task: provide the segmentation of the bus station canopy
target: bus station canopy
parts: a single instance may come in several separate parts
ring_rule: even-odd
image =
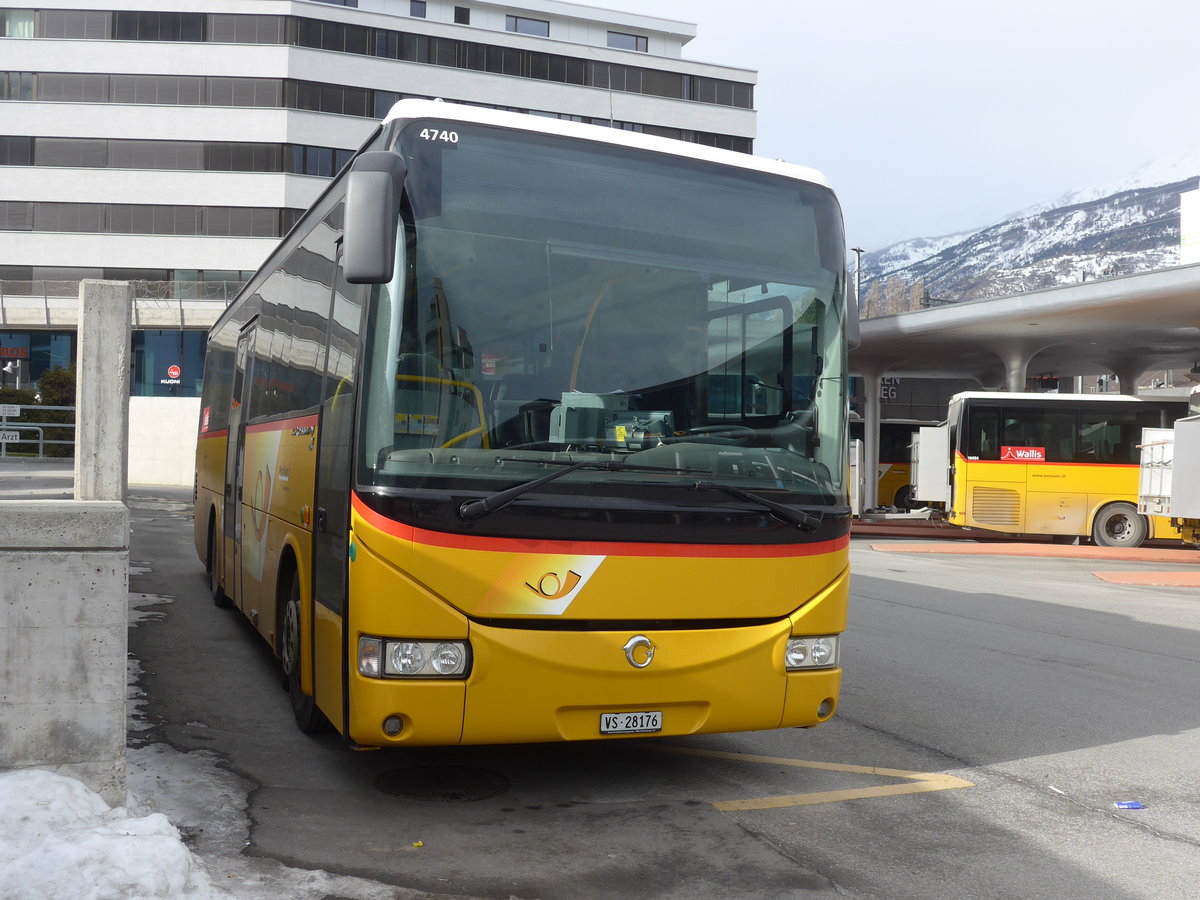
[[[887,376],[976,378],[982,386],[1024,390],[1026,376],[1072,376],[1111,373],[1118,376],[1122,393],[1133,393],[1139,376],[1152,369],[1190,369],[1200,363],[1200,263],[1128,276],[1114,277],[994,299],[966,302],[871,319],[862,322],[860,346],[850,356],[851,370],[869,379]]]
[[[851,372],[863,376],[865,465],[868,472],[877,471],[881,376],[974,378],[984,387],[1023,391],[1028,376],[1066,377],[1110,373],[1117,375],[1122,393],[1134,395],[1140,375],[1152,369],[1189,369],[1200,374],[1200,263],[1134,275],[1108,278],[993,299],[965,302],[862,321],[860,346],[849,354]],[[863,485],[864,509],[875,507],[877,483],[869,477]]]

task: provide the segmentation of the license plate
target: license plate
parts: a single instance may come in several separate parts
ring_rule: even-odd
[[[600,715],[600,734],[656,733],[662,731],[662,711],[642,711],[636,712],[605,713]]]

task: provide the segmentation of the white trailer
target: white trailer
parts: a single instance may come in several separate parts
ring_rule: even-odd
[[[1145,514],[1167,516],[1179,527],[1182,538],[1187,543],[1200,545],[1200,387],[1192,391],[1189,409],[1192,414],[1176,421],[1172,429],[1143,429],[1140,464],[1139,511]]]

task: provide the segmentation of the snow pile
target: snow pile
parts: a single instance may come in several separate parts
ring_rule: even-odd
[[[183,843],[177,830],[161,812],[132,818],[124,807],[110,809],[101,797],[76,780],[40,769],[0,772],[0,892],[6,900],[85,900],[139,900],[143,898],[185,898],[207,900],[232,896],[214,886],[208,874]]]

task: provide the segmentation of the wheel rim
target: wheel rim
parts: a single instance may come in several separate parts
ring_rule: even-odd
[[[1132,540],[1134,529],[1133,523],[1127,514],[1117,513],[1112,516],[1105,525],[1105,532],[1110,539],[1118,543],[1126,543]]]
[[[295,671],[295,664],[299,642],[299,627],[297,611],[297,605],[293,602],[289,602],[285,608],[283,643],[281,650],[282,665],[285,672],[289,674]]]

